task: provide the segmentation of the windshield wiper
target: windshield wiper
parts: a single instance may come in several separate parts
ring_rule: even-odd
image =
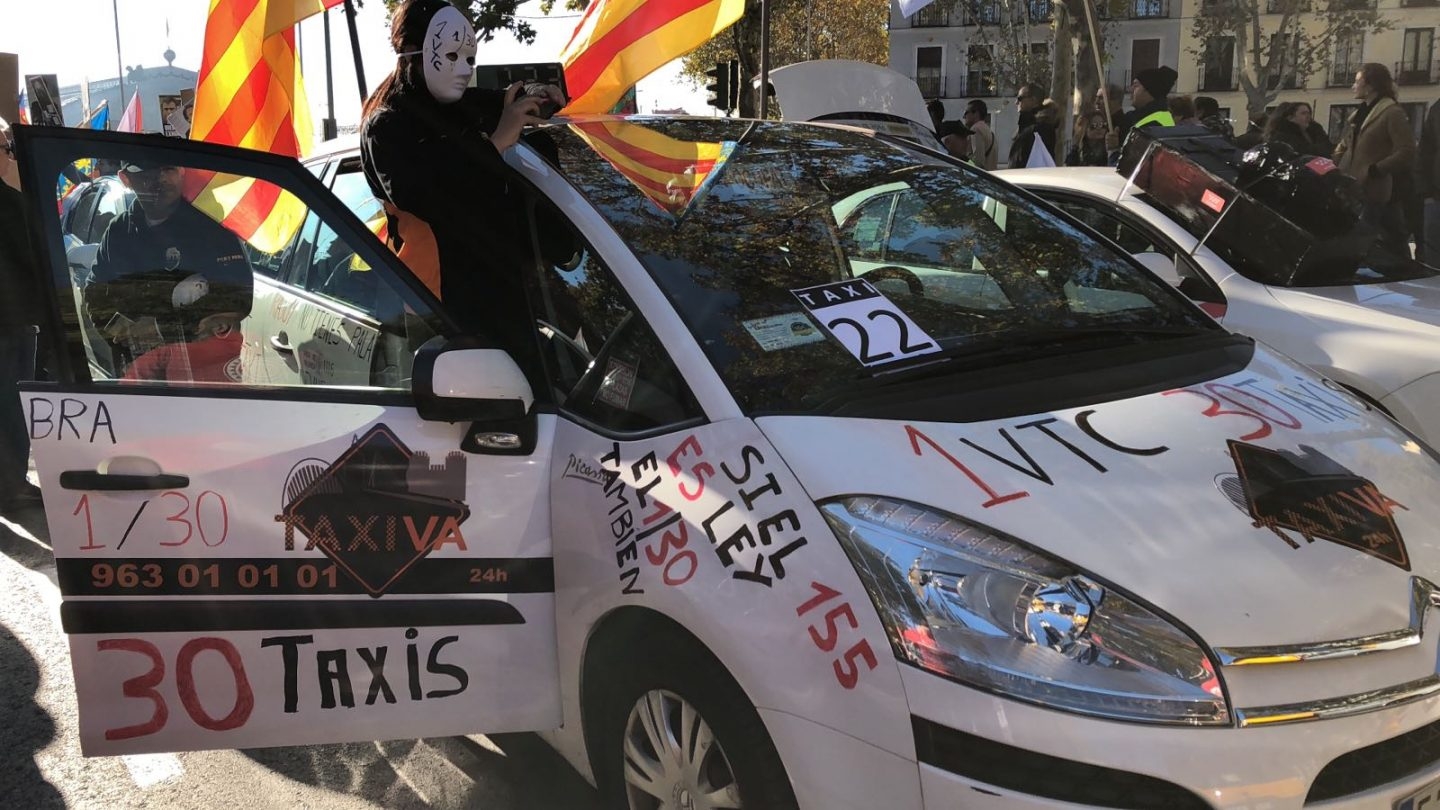
[[[991,337],[968,341],[917,357],[866,369],[864,376],[877,381],[901,380],[955,369],[957,363],[962,368],[984,367],[1034,353],[1042,347],[1056,347],[1065,352],[1089,350],[1097,343],[1129,342],[1137,343],[1188,337],[1217,331],[1203,326],[1170,326],[1135,324],[1108,324],[1073,327],[1055,327],[1021,331],[1006,331]]]

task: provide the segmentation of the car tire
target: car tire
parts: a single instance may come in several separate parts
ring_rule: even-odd
[[[658,632],[610,654],[597,671],[600,681],[587,690],[587,721],[596,725],[585,735],[597,748],[591,759],[605,806],[627,810],[650,810],[657,807],[732,808],[786,810],[799,807],[785,769],[756,709],[721,663],[693,638],[673,632]],[[657,776],[646,791],[635,784],[647,771]],[[698,745],[708,727],[713,745]],[[652,741],[665,732],[660,753]],[[650,718],[659,718],[659,727],[647,727]],[[719,801],[706,801],[705,794],[713,791]],[[675,767],[687,763],[697,767]]]

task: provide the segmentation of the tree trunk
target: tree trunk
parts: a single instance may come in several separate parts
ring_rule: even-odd
[[[1103,43],[1094,43],[1091,38],[1085,10],[1080,4],[1088,0],[1080,0],[1071,6],[1075,41],[1078,43],[1075,59],[1075,97],[1078,114],[1086,114],[1090,111],[1084,107],[1096,96],[1105,78],[1097,67],[1096,52],[1103,54]]]
[[[758,97],[754,89],[754,84],[758,79],[761,66],[760,41],[762,8],[760,0],[747,0],[744,14],[731,29],[735,40],[737,55],[740,63],[739,116],[747,118],[757,117],[759,108]]]

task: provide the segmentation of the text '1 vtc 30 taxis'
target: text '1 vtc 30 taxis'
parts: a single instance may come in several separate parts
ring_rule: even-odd
[[[750,808],[1419,808],[1440,785],[1440,680],[1434,617],[1440,573],[1440,465],[1432,449],[1346,390],[1252,339],[1230,333],[1128,255],[1029,194],[911,143],[846,127],[714,119],[596,118],[552,121],[508,153],[521,222],[508,249],[442,270],[487,277],[516,321],[471,335],[455,326],[466,301],[439,300],[385,249],[354,150],[336,146],[306,166],[275,156],[160,137],[18,127],[17,149],[39,227],[53,379],[22,392],[58,564],[87,756],[537,729],[616,806]],[[65,166],[97,157],[164,174],[82,252],[47,191]],[[924,263],[877,261],[876,241],[900,239]],[[184,230],[152,222],[165,182]],[[124,262],[113,241],[145,232],[153,243]],[[276,220],[240,216],[258,200]]]

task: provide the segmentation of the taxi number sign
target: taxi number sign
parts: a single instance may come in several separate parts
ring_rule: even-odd
[[[939,344],[868,281],[860,278],[799,289],[791,291],[805,308],[823,325],[825,329],[866,367],[939,351]]]

